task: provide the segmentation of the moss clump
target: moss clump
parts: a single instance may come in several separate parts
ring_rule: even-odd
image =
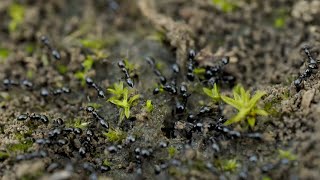
[[[219,89],[216,83],[215,83],[213,88],[212,89],[204,88],[203,89],[204,93],[210,97],[211,97],[214,102],[216,102],[220,101],[221,97],[220,92],[219,94]]]
[[[250,91],[245,91],[243,87],[241,85],[237,85],[233,90],[233,99],[222,95],[221,98],[223,101],[232,106],[238,110],[238,114],[225,122],[226,123],[223,124],[228,125],[239,122],[246,119],[250,127],[253,128],[255,124],[257,115],[267,116],[268,114],[265,110],[261,109],[260,110],[257,106],[258,101],[267,93],[261,91],[257,91],[251,98],[250,95]]]
[[[57,67],[58,72],[63,75],[65,75],[68,71],[68,67],[62,64],[58,64]]]
[[[198,68],[194,68],[193,73],[197,76],[202,79],[205,79],[205,75],[204,77],[206,70],[205,68],[201,68],[197,67]]]
[[[228,160],[224,162],[223,162],[222,166],[222,170],[225,171],[229,171],[234,172],[239,166],[240,168],[240,165],[237,161],[236,159],[232,159]]]
[[[83,69],[81,71],[77,71],[75,74],[75,77],[79,80],[80,80],[82,86],[84,86],[86,82],[86,80],[85,80],[88,73],[92,68],[93,64],[94,64],[94,60],[92,56],[87,56],[85,60],[83,61],[82,65]]]
[[[8,28],[10,32],[13,32],[17,30],[18,26],[22,24],[24,20],[25,8],[24,6],[16,3],[14,3],[9,6],[8,13],[11,19],[10,23]]]
[[[0,152],[0,161],[2,161],[6,159],[10,156],[9,153],[1,151]]]
[[[147,100],[146,103],[145,108],[148,113],[151,113],[152,112],[154,108],[151,100]]]
[[[23,141],[17,144],[9,144],[7,147],[8,152],[24,152],[28,150],[33,144],[32,140],[23,140]]]
[[[78,128],[83,129],[87,128],[87,127],[89,123],[87,122],[83,122],[79,119],[75,119],[72,125],[71,126],[75,128]]]
[[[107,159],[105,159],[102,164],[105,166],[110,166],[108,167],[112,166],[112,163]]]
[[[114,143],[120,143],[124,138],[125,140],[126,134],[124,132],[119,129],[114,129],[116,130],[110,130],[107,132],[102,134],[107,137],[108,141]]]
[[[237,2],[236,4],[237,1],[231,0],[212,0],[213,5],[224,12],[225,13],[234,12],[232,11],[236,10],[237,6]]]
[[[168,151],[169,157],[170,159],[175,156],[176,152],[177,154],[177,149],[175,147],[171,146],[169,148],[168,146]]]
[[[7,57],[8,59],[9,54],[10,56],[10,51],[8,49],[1,47],[0,48],[0,63],[4,62]]]
[[[124,88],[123,91],[120,92],[124,94],[119,94],[119,92],[115,92],[116,96],[115,98],[114,96],[108,99],[109,102],[115,105],[119,108],[120,108],[120,122],[125,118],[123,117],[129,118],[131,113],[130,114],[130,110],[134,104],[137,99],[139,99],[140,95],[138,94],[131,97],[129,97],[129,90],[126,88]],[[121,99],[117,99],[118,97],[122,97]]]
[[[282,150],[280,149],[278,150],[279,156],[281,159],[287,159],[291,161],[293,161],[297,159],[297,156],[292,153],[293,152],[286,150]]]

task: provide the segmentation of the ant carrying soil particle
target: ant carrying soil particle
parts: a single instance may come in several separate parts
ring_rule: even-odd
[[[318,68],[318,61],[313,58],[311,50],[311,47],[307,45],[305,45],[302,49],[307,57],[307,69],[300,75],[299,76],[295,81],[294,79],[294,84],[296,88],[297,91],[300,91],[303,87],[303,81],[304,81],[311,76],[311,75],[316,73]]]

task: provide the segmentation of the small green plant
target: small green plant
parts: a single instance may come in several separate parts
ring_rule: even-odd
[[[126,87],[123,91],[122,98],[122,100],[116,99],[111,97],[108,101],[115,105],[119,108],[121,108],[120,111],[120,122],[124,119],[124,115],[127,119],[130,117],[130,110],[133,105],[138,98],[139,100],[140,95],[134,95],[134,96],[129,98],[129,95],[128,90]]]
[[[233,90],[233,99],[226,96],[221,95],[221,99],[228,104],[232,106],[238,110],[239,111],[237,115],[228,120],[223,124],[228,125],[247,119],[246,120],[250,127],[253,128],[255,124],[257,115],[267,116],[268,114],[265,110],[261,109],[260,110],[257,106],[258,101],[267,93],[261,91],[257,91],[254,96],[250,97],[250,91],[245,91],[243,87],[241,85],[237,85]]]
[[[2,161],[8,158],[9,157],[9,153],[1,151],[0,152],[0,161]]]
[[[90,123],[86,122],[83,122],[79,119],[75,119],[75,120],[72,126],[76,128],[85,129],[88,125]]]
[[[81,39],[80,42],[83,47],[93,49],[97,49],[97,50],[101,49],[105,46],[106,42],[104,40],[100,39]]]
[[[120,129],[116,129],[112,130],[112,129],[107,132],[103,133],[103,135],[107,137],[110,142],[116,143],[120,143],[126,136],[126,134],[122,131]]]
[[[113,88],[108,88],[107,91],[112,94],[112,97],[108,99],[108,101],[115,100],[120,100],[123,96],[124,92],[128,89],[124,88],[124,85],[122,81],[118,82],[120,83],[114,83]]]
[[[86,79],[85,81],[88,72],[91,70],[94,63],[94,60],[92,56],[87,56],[87,58],[83,61],[82,66],[83,66],[83,70],[79,71],[78,70],[75,74],[75,77],[81,81],[81,85],[84,86],[86,82]]]
[[[287,159],[291,161],[293,161],[297,159],[296,155],[294,155],[291,151],[285,150],[278,149],[280,150],[278,150],[279,156],[281,159]]]
[[[57,70],[60,74],[65,75],[68,71],[68,67],[67,66],[62,64],[58,64],[57,66]]]
[[[235,0],[212,0],[213,5],[221,10],[225,13],[233,12],[237,7],[238,6]]]
[[[177,149],[175,147],[171,146],[167,148],[169,149],[168,150],[169,158],[171,158],[177,153]]]
[[[124,60],[126,70],[127,68],[129,72],[129,73],[133,72],[136,68],[134,64],[129,62],[129,61],[126,57]]]
[[[11,19],[10,24],[9,22],[9,27],[8,27],[10,32],[13,32],[17,30],[18,26],[22,24],[24,20],[25,8],[24,6],[16,3],[14,3],[9,6],[8,12]]]
[[[283,8],[278,8],[280,9],[276,9],[274,14],[275,14],[274,20],[273,24],[275,28],[279,28],[280,29],[284,27],[286,23],[287,19],[289,15],[287,14],[289,14],[287,9]]]
[[[222,168],[224,171],[230,171],[232,172],[236,170],[240,165],[236,160],[237,159],[230,159],[232,160],[228,160],[223,163]]]
[[[221,98],[221,96],[219,92],[219,89],[216,83],[215,83],[213,88],[211,89],[207,88],[203,88],[204,93],[213,99],[214,102],[218,102]]]
[[[198,68],[194,68],[193,73],[197,76],[202,79],[206,78],[205,77],[204,74],[205,76],[206,69],[201,67],[196,67]]]
[[[10,144],[7,146],[7,150],[10,152],[23,152],[27,151],[31,146],[32,148],[33,142],[32,140],[23,140],[19,143],[15,144]]]
[[[148,113],[151,113],[152,112],[154,108],[151,100],[147,100],[146,103],[145,108]]]
[[[279,28],[283,28],[285,24],[286,20],[284,17],[277,17],[274,21],[274,27]]]
[[[112,166],[112,163],[107,159],[106,158],[103,162],[103,165],[106,166]]]
[[[8,57],[10,53],[11,52],[7,49],[0,46],[0,63],[5,61]]]

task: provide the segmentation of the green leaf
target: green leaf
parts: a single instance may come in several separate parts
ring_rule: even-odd
[[[268,112],[264,111],[266,110],[260,109],[256,109],[254,112],[259,115],[264,116],[268,116]]]
[[[133,105],[133,102],[137,100],[138,98],[139,100],[140,95],[134,95],[134,96],[130,98],[128,103],[131,105],[132,103]]]
[[[152,112],[154,108],[152,104],[152,101],[151,100],[147,100],[146,103],[146,111],[150,113],[151,112]]]
[[[10,23],[9,24],[9,31],[12,32],[16,31],[18,27],[23,21],[24,20],[25,8],[24,6],[16,3],[14,3],[10,5],[8,10],[10,11],[8,12],[11,19]]]
[[[115,99],[110,99],[109,102],[112,102],[110,103],[114,104],[118,106],[121,106],[122,105],[122,101]]]
[[[240,121],[244,119],[245,119],[246,115],[249,113],[250,109],[241,109],[238,113],[237,115],[230,119],[225,122],[224,125],[229,125]]]
[[[293,152],[286,150],[282,150],[280,149],[278,150],[280,158],[285,159],[289,159],[287,160],[293,161],[297,159],[297,156],[292,153]]]
[[[84,61],[82,64],[82,65],[84,68],[84,72],[88,72],[91,68],[92,70],[92,67],[94,63],[94,61],[92,57],[90,56],[88,56]]]
[[[209,88],[203,88],[204,93],[210,97],[213,97],[212,92]]]
[[[243,105],[239,102],[226,96],[221,95],[221,99],[228,104],[234,107],[239,110],[241,109]]]
[[[75,77],[80,80],[86,79],[85,78],[85,74],[83,72],[79,71],[75,73]]]
[[[251,98],[248,104],[251,104],[249,105],[253,107],[252,108],[256,105],[259,100],[265,95],[266,95],[266,93],[261,91],[257,91],[255,95]]]
[[[248,123],[251,128],[253,128],[255,124],[256,119],[253,117],[248,117],[247,120]]]
[[[118,92],[114,89],[108,88],[107,91],[108,91],[112,94],[116,95],[117,93]]]
[[[126,107],[125,109],[124,107],[124,112],[127,119],[130,117],[130,107]]]
[[[8,57],[10,53],[11,52],[7,49],[5,48],[1,48],[0,46],[0,60],[5,60],[7,57],[8,59]]]
[[[81,43],[83,47],[93,49],[102,49],[105,45],[106,44],[103,40],[99,39],[83,39],[79,41],[81,42],[79,43]]]

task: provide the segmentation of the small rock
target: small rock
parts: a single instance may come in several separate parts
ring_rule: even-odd
[[[315,93],[315,89],[312,89],[307,91],[303,94],[302,98],[301,107],[305,109],[309,108],[310,105]]]

